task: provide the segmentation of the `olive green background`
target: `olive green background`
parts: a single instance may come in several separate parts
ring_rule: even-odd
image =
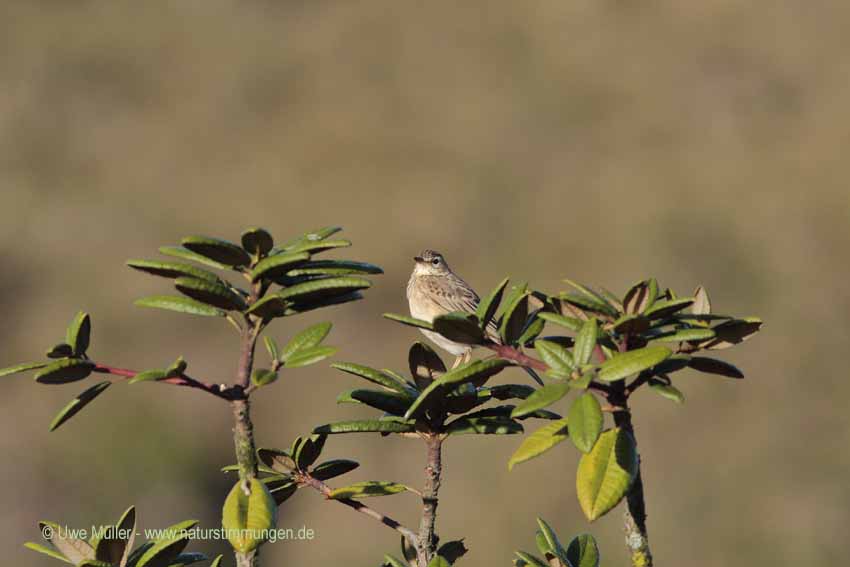
[[[0,365],[41,357],[79,307],[94,315],[93,355],[104,362],[136,368],[163,366],[182,353],[194,374],[216,382],[233,378],[237,338],[225,323],[132,307],[133,298],[168,291],[168,282],[131,272],[122,263],[197,232],[236,239],[242,228],[258,224],[283,237],[323,225],[342,224],[355,245],[343,255],[380,264],[387,270],[361,302],[271,326],[280,341],[312,321],[332,318],[339,359],[402,369],[416,331],[381,319],[384,311],[405,312],[404,286],[416,251],[435,247],[478,290],[488,289],[506,274],[552,292],[568,277],[621,291],[649,274],[685,294],[704,283],[717,310],[765,318],[764,332],[724,357],[746,370],[744,382],[686,372],[676,381],[688,398],[682,408],[643,390],[633,403],[647,494],[651,542],[658,564],[697,566],[834,564],[847,558],[850,511],[846,354],[850,333],[848,279],[850,49],[845,29],[850,10],[845,2],[513,2],[148,2],[4,0],[0,13]],[[53,564],[20,546],[38,538],[39,518],[84,527],[113,520],[135,502],[142,527],[160,527],[192,516],[214,528],[229,482],[216,470],[232,461],[229,410],[219,399],[157,384],[116,385],[65,426],[48,435],[49,419],[84,386],[44,387],[18,375],[0,383],[0,554],[5,565]],[[576,451],[566,445],[509,473],[505,466],[520,437],[462,437],[448,442],[438,529],[446,540],[465,535],[472,552],[462,565],[509,565],[513,548],[532,549],[535,515],[545,517],[564,537],[588,529],[600,539],[605,566],[625,565],[620,509],[589,526],[574,499]],[[282,542],[263,548],[264,565],[377,565],[383,552],[398,552],[396,533],[305,490],[280,509],[280,526],[314,528],[314,541]],[[278,447],[328,420],[370,415],[367,410],[334,404],[335,394],[357,381],[322,365],[288,373],[254,402],[258,443]],[[325,454],[363,462],[349,480],[387,479],[420,485],[424,451],[415,440],[350,435],[329,440]],[[407,494],[373,501],[407,524],[418,518],[417,497]],[[222,542],[199,542],[189,549],[224,552]],[[515,369],[504,378],[527,380]]]

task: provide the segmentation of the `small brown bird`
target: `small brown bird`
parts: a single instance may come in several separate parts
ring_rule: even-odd
[[[456,311],[474,314],[480,299],[473,289],[461,278],[452,271],[441,253],[426,249],[418,256],[414,257],[415,266],[407,286],[407,295],[411,316],[430,322],[437,316]],[[452,341],[435,332],[422,329],[428,339],[450,353],[457,357],[452,369],[464,362],[468,361],[471,355],[472,346]],[[488,329],[490,338],[499,341],[493,325]]]

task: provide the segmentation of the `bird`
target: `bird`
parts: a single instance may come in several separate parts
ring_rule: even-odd
[[[426,249],[413,258],[415,262],[413,271],[407,285],[407,297],[411,316],[432,323],[435,317],[455,311],[474,314],[480,301],[479,297],[470,285],[452,270],[442,254],[430,249]],[[456,357],[452,370],[470,360],[473,345],[460,343],[450,340],[436,332],[425,329],[420,329],[429,340]],[[486,338],[498,344],[502,344],[495,322],[491,319],[485,329]],[[524,368],[538,383],[543,383],[533,370]]]

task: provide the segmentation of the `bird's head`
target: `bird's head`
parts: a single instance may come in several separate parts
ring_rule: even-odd
[[[447,274],[451,271],[442,254],[433,250],[426,249],[419,255],[414,257],[415,263],[414,270],[414,274],[422,276],[427,275],[443,275]]]

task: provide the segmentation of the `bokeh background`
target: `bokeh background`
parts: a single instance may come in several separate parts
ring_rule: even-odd
[[[166,281],[131,272],[122,263],[197,232],[236,238],[245,226],[263,225],[282,237],[329,224],[342,224],[356,245],[344,255],[385,266],[367,300],[271,328],[281,341],[311,321],[330,317],[339,358],[402,369],[415,331],[381,319],[382,311],[405,311],[404,287],[414,253],[425,247],[438,248],[473,286],[487,290],[506,274],[553,292],[565,276],[619,290],[650,274],[683,293],[705,284],[717,310],[764,317],[765,332],[725,356],[748,373],[744,382],[688,373],[678,380],[688,399],[682,408],[645,391],[635,401],[653,548],[658,565],[720,566],[834,564],[847,558],[850,517],[846,351],[850,333],[848,280],[850,51],[847,2],[642,2],[595,1],[421,3],[225,1],[148,2],[4,0],[0,8],[0,365],[40,357],[79,307],[94,314],[93,354],[104,361],[136,368],[163,366],[182,353],[194,374],[225,382],[235,368],[236,338],[227,324],[135,308],[132,299],[169,289]],[[160,527],[193,516],[212,529],[229,483],[216,469],[232,461],[229,410],[215,398],[153,384],[114,387],[70,423],[48,435],[47,423],[81,385],[47,388],[23,376],[4,378],[0,398],[0,549],[6,565],[52,565],[21,544],[39,538],[36,521],[50,519],[78,526],[109,522],[135,502],[142,527]],[[439,528],[445,539],[465,535],[472,550],[464,565],[509,565],[514,548],[532,548],[535,515],[548,519],[563,536],[590,529],[601,541],[606,566],[627,564],[619,510],[588,527],[580,513],[573,488],[577,452],[565,446],[508,473],[505,465],[520,438],[465,438],[448,442]],[[291,499],[281,511],[281,526],[314,528],[316,540],[277,543],[264,550],[265,565],[377,565],[383,553],[397,550],[397,534],[307,491]],[[355,379],[322,366],[289,373],[254,402],[258,443],[278,447],[320,423],[369,413],[333,401]],[[332,438],[325,453],[363,462],[351,480],[385,478],[420,485],[424,455],[415,441],[352,436]],[[410,524],[418,517],[416,497],[400,495],[374,503]],[[191,550],[226,551],[222,542],[198,542]]]

